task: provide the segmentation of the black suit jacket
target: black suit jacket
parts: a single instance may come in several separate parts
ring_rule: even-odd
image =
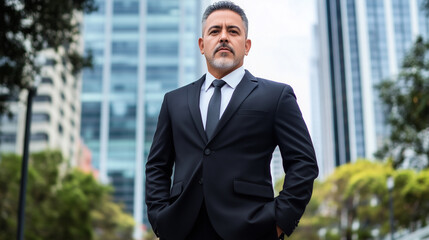
[[[207,139],[203,126],[199,106],[200,92],[205,76],[195,82],[166,94],[160,112],[157,128],[146,166],[146,201],[149,219],[154,230],[161,239],[174,240],[185,239],[194,224],[204,198],[209,217],[215,229],[224,240],[248,239],[260,239],[275,231],[277,224],[289,236],[298,223],[312,194],[313,182],[319,173],[312,142],[298,106],[292,88],[288,85],[254,77],[247,71],[235,90],[229,103],[219,122],[212,139]],[[280,149],[286,175],[283,189],[278,196],[274,198],[270,170],[270,163],[273,151],[277,145]]]

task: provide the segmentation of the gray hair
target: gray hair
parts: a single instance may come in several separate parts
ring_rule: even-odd
[[[241,7],[237,5],[230,1],[220,1],[212,4],[207,7],[202,17],[202,25],[204,26],[205,23],[210,14],[211,14],[215,11],[220,10],[230,10],[240,15],[244,24],[246,37],[247,39],[248,33],[248,20],[244,11]]]

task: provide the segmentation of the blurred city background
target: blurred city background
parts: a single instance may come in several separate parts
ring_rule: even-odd
[[[206,70],[204,57],[199,52],[197,40],[201,35],[201,14],[212,0],[84,0],[44,1],[0,0],[0,240],[16,239],[18,222],[19,195],[22,163],[28,138],[30,151],[26,197],[24,237],[29,240],[62,239],[156,239],[149,224],[144,203],[144,166],[152,141],[163,96],[169,91],[197,80]],[[312,137],[320,170],[311,201],[297,229],[289,239],[321,239],[325,240],[380,239],[423,240],[429,237],[429,0],[235,0],[248,14],[252,48],[243,66],[256,76],[290,84],[294,89]],[[284,175],[280,155],[276,149],[271,166],[274,188],[278,191],[281,187]]]

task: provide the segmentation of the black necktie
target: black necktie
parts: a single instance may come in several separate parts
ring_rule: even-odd
[[[208,107],[207,117],[206,124],[206,134],[208,139],[210,140],[212,136],[219,121],[220,116],[221,96],[221,88],[225,85],[225,81],[216,79],[217,80],[214,80],[212,84],[214,87],[214,92],[210,100]]]

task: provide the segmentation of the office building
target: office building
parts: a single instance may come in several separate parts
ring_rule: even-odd
[[[99,172],[100,181],[113,185],[115,201],[124,203],[126,210],[133,215],[137,224],[149,227],[144,201],[144,166],[152,141],[162,100],[166,92],[196,80],[201,76],[202,58],[197,45],[197,40],[201,33],[200,15],[205,1],[193,0],[96,0],[99,6],[98,11],[85,16],[83,30],[85,50],[92,51],[94,58],[94,69],[83,72],[81,136],[92,153],[92,163]]]
[[[403,58],[410,49],[418,35],[428,36],[428,20],[422,7],[423,0],[328,0],[318,2],[319,24],[319,76],[320,92],[318,101],[323,112],[319,116],[323,123],[320,143],[325,144],[324,148],[329,148],[333,154],[324,155],[325,160],[334,159],[333,167],[361,158],[374,159],[373,155],[389,134],[389,128],[386,122],[386,112],[374,86],[384,79],[394,77],[400,69]]]
[[[65,158],[69,160],[70,165],[76,165],[77,158],[77,154],[80,148],[79,140],[80,118],[80,103],[81,79],[79,75],[73,75],[69,64],[63,53],[64,48],[59,48],[58,54],[51,49],[43,51],[42,55],[45,63],[41,70],[40,76],[35,76],[35,78],[41,78],[39,86],[37,88],[37,94],[33,99],[30,142],[30,151],[34,152],[46,150],[60,150]],[[22,155],[23,151],[27,100],[27,91],[23,91],[17,101],[10,102],[10,108],[13,114],[12,119],[5,115],[1,116],[0,121],[0,153],[10,152]]]
[[[310,86],[311,100],[312,124],[310,129],[319,169],[319,179],[323,179],[331,173],[335,165],[333,156],[334,144],[332,140],[333,134],[333,129],[331,113],[331,108],[329,98],[330,100],[330,85],[327,84],[323,85],[320,79],[323,79],[326,62],[320,61],[321,50],[322,52],[319,34],[320,36],[319,29],[320,30],[318,25],[314,25],[312,29],[312,39],[310,65],[310,76],[311,82]]]

